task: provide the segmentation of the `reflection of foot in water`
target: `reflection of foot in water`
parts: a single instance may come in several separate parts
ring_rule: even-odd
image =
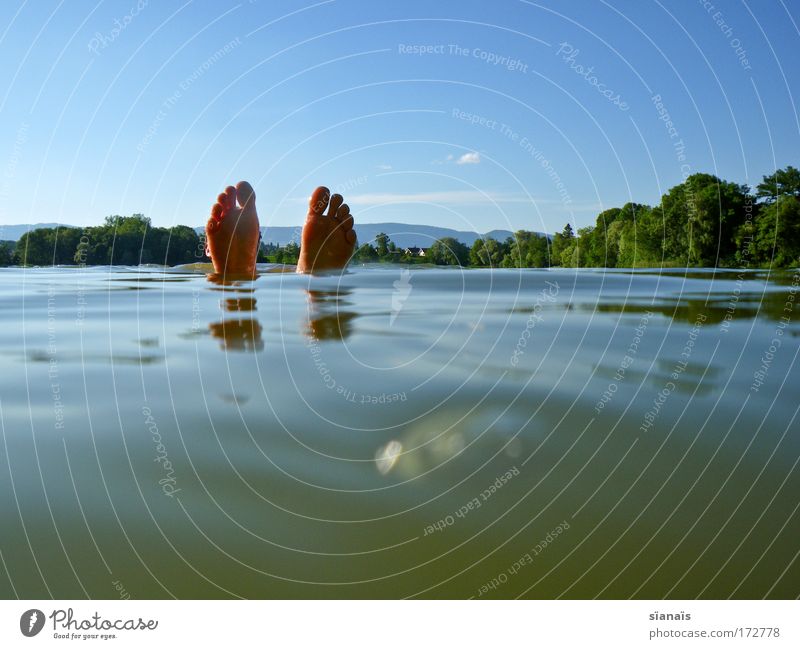
[[[221,322],[209,324],[210,334],[220,340],[222,349],[230,351],[260,351],[265,347],[262,338],[262,327],[258,320],[251,318],[236,320],[225,320]]]
[[[223,280],[255,277],[256,263],[260,234],[259,222],[255,204],[255,194],[249,183],[241,180],[236,187],[230,186],[219,195],[206,226],[207,254],[211,257],[216,274]],[[326,187],[318,187],[311,196],[308,214],[303,229],[300,254],[297,266],[297,272],[328,271],[343,268],[349,260],[355,247],[356,237],[349,208],[338,193],[332,196]]]
[[[224,310],[234,312],[243,311],[256,311],[256,298],[251,298],[240,297],[236,298],[227,298],[224,302]]]
[[[341,298],[347,295],[348,291],[330,291],[308,290],[309,306],[307,335],[317,340],[346,340],[352,332],[352,321],[356,318],[357,314],[353,312],[339,310],[340,303],[344,301]]]
[[[239,319],[229,319],[209,324],[209,330],[212,336],[220,340],[222,349],[230,351],[260,351],[265,347],[262,338],[263,328],[257,319],[240,317]],[[256,299],[252,297],[235,297],[233,298],[224,298],[221,305],[226,312],[256,312]],[[226,290],[242,291],[238,282],[224,283],[235,288]],[[249,293],[249,288],[243,290]]]

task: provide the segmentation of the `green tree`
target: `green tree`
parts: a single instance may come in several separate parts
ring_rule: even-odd
[[[105,218],[105,239],[107,243],[108,260],[104,263],[128,265],[137,265],[141,263],[152,263],[162,256],[160,250],[146,247],[145,243],[150,225],[150,219],[145,217],[141,214],[134,214],[128,217],[116,215]]]
[[[445,237],[434,242],[428,250],[426,256],[430,262],[439,265],[458,265],[465,266],[469,264],[470,249],[464,244],[451,237]]]
[[[690,176],[681,184],[670,189],[662,199],[660,209],[654,210],[654,219],[661,222],[663,235],[662,250],[663,258],[692,266],[715,266],[733,262],[736,250],[736,234],[745,217],[745,206],[748,200],[749,189],[745,186],[721,180],[714,175],[698,173]]]
[[[576,242],[569,260],[569,265],[573,267],[592,267],[598,265],[595,255],[595,238],[594,233],[595,229],[592,225],[577,229],[577,235]]]
[[[490,238],[485,239],[479,238],[474,241],[472,248],[469,251],[469,263],[474,266],[479,266],[500,267],[505,255],[504,246],[494,239]]]
[[[506,242],[506,253],[502,260],[503,267],[510,268],[520,268],[528,266],[527,260],[528,250],[533,233],[525,230],[519,230],[514,233],[513,237],[508,238]]]
[[[365,263],[374,262],[378,260],[378,252],[373,246],[368,243],[365,243],[358,248],[355,253],[354,259],[360,262]]]
[[[537,268],[541,268],[549,266],[549,250],[550,244],[548,238],[535,233],[531,233],[533,234],[528,243],[526,257],[526,267]]]
[[[0,267],[6,267],[12,265],[14,262],[14,250],[16,242],[10,241],[0,241]]]
[[[151,221],[139,213],[128,217],[117,215],[107,216],[103,225],[88,228],[85,232],[85,240],[74,248],[73,257],[75,262],[91,265],[122,264],[129,265],[154,262],[165,256],[160,251],[145,247],[146,237]]]
[[[660,256],[660,244],[653,245],[651,234],[652,230],[652,208],[646,205],[629,202],[622,207],[616,216],[614,224],[609,228],[609,242],[616,247],[616,266],[629,268],[656,263]]]
[[[382,232],[377,234],[375,238],[378,257],[381,259],[385,259],[389,253],[389,236]]]
[[[549,265],[548,239],[534,232],[520,229],[501,246],[502,257],[501,266],[506,268],[529,267],[545,267]]]
[[[689,211],[685,185],[681,184],[670,189],[662,198],[659,206],[655,207],[653,217],[659,227],[661,235],[661,257],[666,260],[671,260],[683,265],[689,265],[687,228]]]
[[[716,266],[733,258],[735,251],[735,232],[744,220],[745,204],[749,188],[722,180],[707,174],[693,174],[683,183],[689,187],[693,196],[690,200],[689,219],[689,257],[691,265]]]
[[[41,228],[25,233],[16,246],[13,261],[17,263],[30,265],[73,264],[99,265],[112,264],[137,265],[141,263],[152,263],[173,265],[198,261],[198,250],[202,251],[202,241],[193,228],[180,225],[169,228],[152,227],[149,219],[139,213],[128,217],[116,215],[107,217],[103,224],[81,230],[73,227]]]
[[[535,232],[524,230],[518,230],[512,237],[508,237],[504,242],[497,242],[498,249],[492,251],[494,260],[500,262],[493,265],[504,268],[538,268],[550,266],[550,246],[548,238]]]
[[[621,208],[610,208],[600,213],[597,218],[595,226],[591,233],[591,239],[584,244],[587,255],[586,266],[594,266],[611,268],[616,267],[618,254],[618,236],[619,226],[612,228],[621,212]]]
[[[560,261],[559,265],[563,267],[579,267],[580,265],[578,241],[576,237],[567,240],[561,251],[560,256]]]
[[[284,247],[283,263],[290,264],[297,263],[299,257],[300,249],[296,242],[292,241]]]
[[[473,245],[470,250],[470,264],[473,266],[484,266],[486,265],[485,243],[483,238],[477,238],[473,243]]]
[[[789,267],[800,265],[800,200],[790,195],[781,197],[760,209],[756,218],[753,236],[753,248],[755,263],[768,266]]]
[[[764,176],[762,182],[757,185],[757,196],[767,202],[773,202],[781,196],[785,196],[790,195],[800,200],[800,171],[792,166],[788,166],[784,169],[778,170],[773,174]]]
[[[158,264],[174,265],[197,262],[196,252],[202,247],[200,238],[193,228],[187,226],[179,225],[169,229],[163,228],[157,228],[155,234],[161,241],[154,252],[163,252],[163,256],[153,256]]]
[[[520,243],[516,235],[511,237],[507,237],[504,243],[504,249],[505,253],[501,263],[501,268],[517,268],[521,267]]]
[[[551,248],[551,265],[561,265],[564,251],[571,248],[574,244],[574,240],[575,236],[571,225],[567,223],[561,232],[555,234]]]
[[[50,228],[42,228],[25,232],[19,240],[15,250],[15,263],[22,265],[52,265],[54,262],[54,252]]]
[[[20,265],[64,265],[73,263],[73,257],[80,235],[80,229],[68,227],[59,227],[55,228],[39,228],[24,233],[15,247],[13,262]]]

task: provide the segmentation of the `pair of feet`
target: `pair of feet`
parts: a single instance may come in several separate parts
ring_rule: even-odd
[[[241,180],[236,187],[230,186],[219,195],[206,226],[207,254],[211,257],[216,273],[226,278],[253,277],[255,273],[260,234],[260,227],[255,202],[255,193],[249,183]],[[343,268],[348,262],[355,248],[356,234],[353,228],[353,219],[340,194],[331,195],[326,187],[317,187],[311,195],[307,217],[302,232],[297,272],[305,273],[330,271]]]

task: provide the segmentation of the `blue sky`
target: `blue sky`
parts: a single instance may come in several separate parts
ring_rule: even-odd
[[[487,231],[496,228],[556,231],[567,221],[578,227],[593,223],[598,210],[633,201],[653,203],[685,174],[703,170],[751,186],[776,167],[800,164],[797,106],[800,7],[785,1],[516,1],[379,2],[366,0],[225,2],[132,0],[93,2],[8,0],[0,10],[0,224],[56,221],[76,225],[97,224],[108,214],[146,213],[156,225],[203,224],[216,194],[228,184],[246,178],[255,185],[262,224],[293,225],[302,222],[305,198],[318,183],[342,190],[358,221],[399,221]]]

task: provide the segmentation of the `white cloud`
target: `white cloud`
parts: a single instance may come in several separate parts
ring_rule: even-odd
[[[477,152],[470,152],[464,154],[460,156],[456,162],[456,164],[462,165],[465,164],[476,164],[480,163],[480,154]]]
[[[378,169],[383,170],[391,170],[392,168],[392,166],[388,164],[379,164],[377,167]]]
[[[438,159],[431,161],[431,164],[438,165],[449,164],[454,162],[459,165],[468,164],[477,164],[481,162],[480,155],[478,152],[468,152],[456,158],[453,154],[449,154],[443,159]]]

